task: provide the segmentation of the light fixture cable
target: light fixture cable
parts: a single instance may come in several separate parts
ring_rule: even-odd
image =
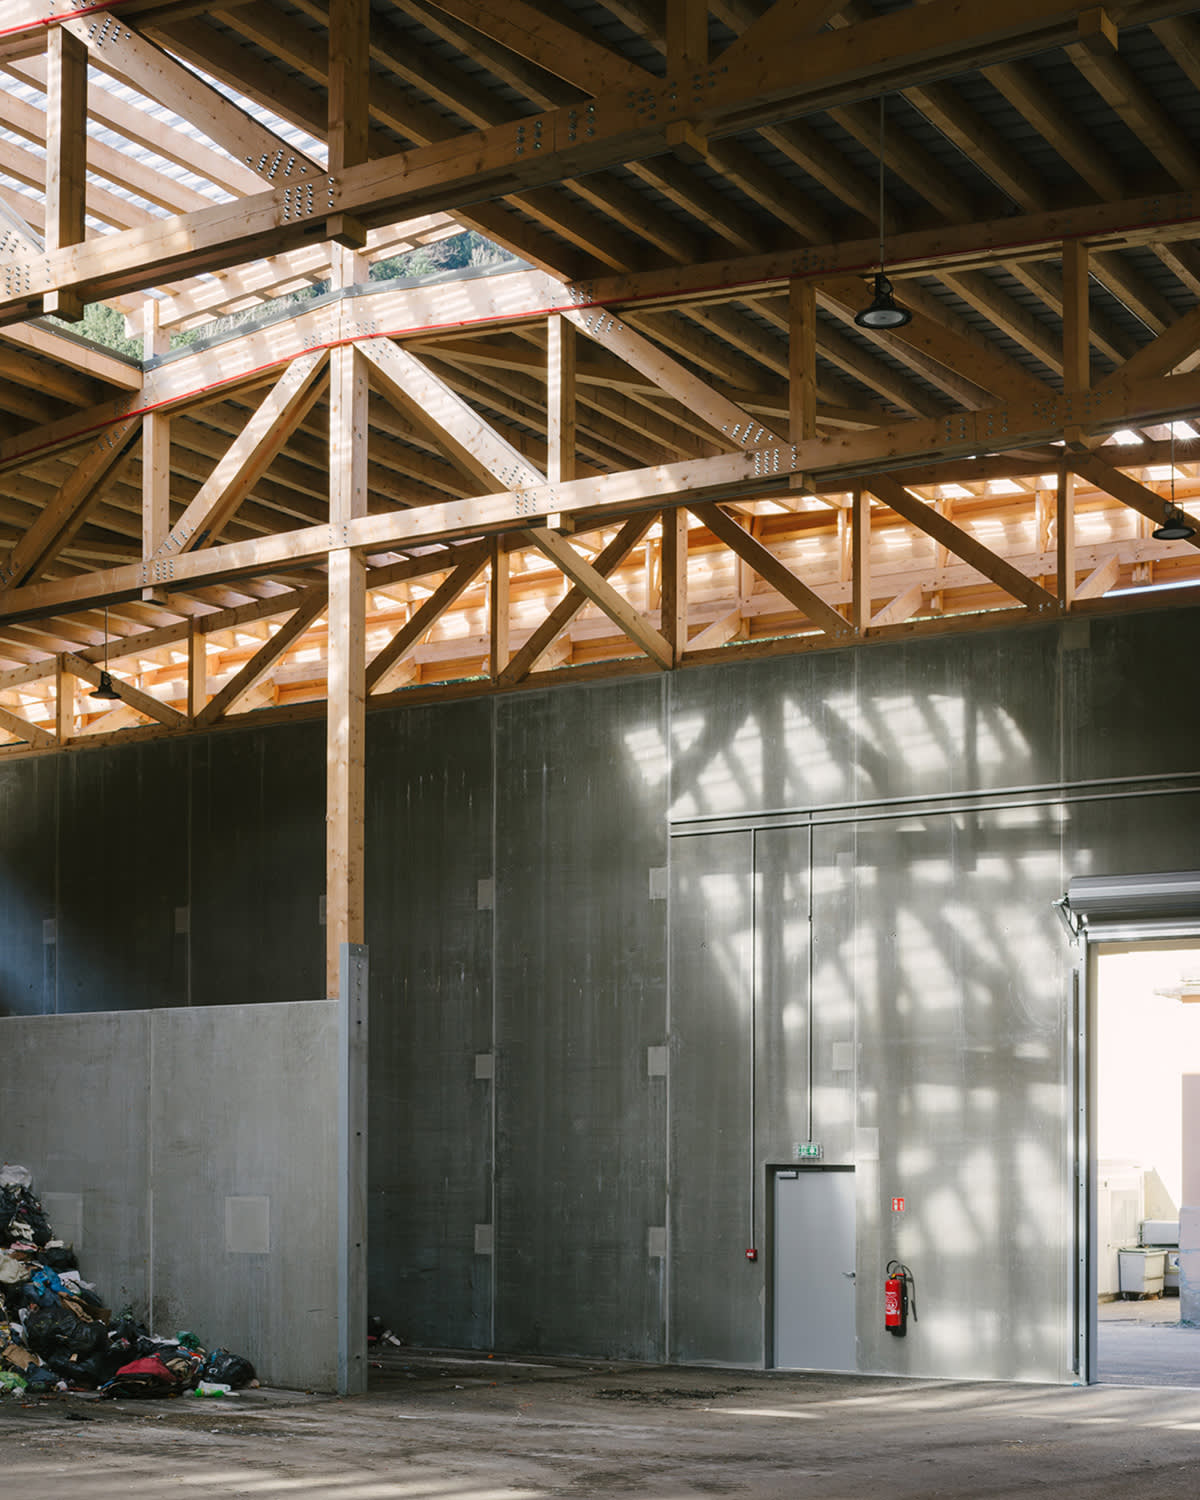
[[[110,701],[119,700],[121,696],[114,685],[108,669],[109,638],[108,617],[108,605],[106,600],[104,608],[103,663],[99,682],[88,696]]]
[[[911,312],[897,304],[894,299],[893,288],[886,274],[885,188],[886,166],[886,123],[885,94],[879,96],[879,158],[878,191],[879,267],[873,282],[872,303],[854,316],[854,324],[870,331],[880,331],[900,327],[911,321]]]
[[[885,139],[885,96],[881,94],[879,100],[879,168],[878,179],[879,201],[878,217],[879,239],[879,274],[885,274]]]

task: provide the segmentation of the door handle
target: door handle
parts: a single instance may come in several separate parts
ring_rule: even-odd
[[[846,1278],[852,1280],[852,1281],[856,1279],[856,1272],[852,1270],[853,1271],[845,1271],[841,1274]]]

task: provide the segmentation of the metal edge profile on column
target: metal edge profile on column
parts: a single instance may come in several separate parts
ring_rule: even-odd
[[[337,1389],[339,1394],[361,1394],[367,1390],[368,1366],[366,1354],[367,1320],[367,1097],[368,947],[360,944],[342,944],[340,952],[338,1016],[338,1216]]]

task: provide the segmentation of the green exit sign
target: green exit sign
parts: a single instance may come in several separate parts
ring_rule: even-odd
[[[823,1148],[819,1143],[811,1142],[801,1142],[795,1144],[795,1160],[820,1160],[823,1156]]]

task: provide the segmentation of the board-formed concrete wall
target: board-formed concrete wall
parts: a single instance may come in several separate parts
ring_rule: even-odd
[[[336,1006],[326,1002],[0,1019],[0,1134],[3,1157],[29,1167],[57,1233],[76,1241],[82,1271],[117,1313],[128,1307],[160,1335],[195,1330],[210,1347],[223,1346],[250,1357],[263,1381],[277,1386],[331,1390],[337,1379]]]
[[[1073,1379],[1073,954],[1051,905],[1073,875],[1195,867],[1200,798],[1195,752],[1200,711],[1173,671],[1200,646],[1200,615],[1176,611],[875,646],[373,714],[368,718],[368,941],[371,951],[371,1308],[413,1343],[754,1365],[770,1362],[771,1177],[805,1140],[820,1141],[827,1162],[856,1168],[859,1368],[932,1376]],[[117,1007],[122,993],[178,1008],[319,994],[323,739],[309,725],[14,764],[0,772],[0,880],[16,897],[0,904],[0,1005],[13,1012]],[[90,917],[82,880],[63,880],[81,832],[95,861],[95,803],[104,794],[121,897]],[[919,1276],[920,1330],[894,1341],[881,1328],[882,1267],[897,1255]],[[179,842],[152,881],[132,881],[160,847],[154,809],[164,809],[169,779]],[[124,970],[135,921],[155,958]]]

